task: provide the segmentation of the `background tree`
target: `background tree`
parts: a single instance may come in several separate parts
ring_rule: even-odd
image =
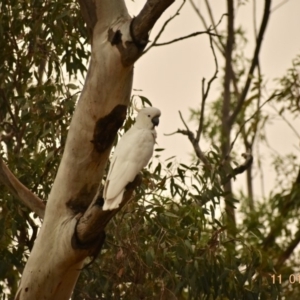
[[[226,16],[215,22],[214,8],[205,0],[208,16],[190,1],[204,26],[215,62],[215,72],[210,79],[202,81],[202,92],[199,109],[191,110],[191,123],[186,122],[181,114],[182,128],[173,133],[186,136],[193,147],[194,159],[178,164],[174,157],[164,161],[154,160],[148,169],[143,171],[143,179],[132,198],[133,186],[129,186],[123,202],[133,199],[108,225],[106,239],[103,245],[104,228],[113,215],[101,212],[101,186],[98,190],[115,134],[122,123],[130,95],[133,62],[141,55],[146,44],[148,31],[162,12],[173,1],[148,1],[141,13],[132,22],[118,1],[99,1],[91,8],[92,2],[80,1],[81,8],[73,1],[63,3],[15,2],[11,0],[1,4],[2,29],[1,38],[6,50],[1,52],[0,111],[2,136],[1,187],[1,264],[0,271],[2,294],[15,295],[18,280],[30,253],[18,294],[21,300],[35,293],[53,299],[67,299],[86,256],[94,258],[102,246],[100,258],[82,271],[73,295],[73,299],[274,299],[281,295],[289,299],[298,298],[299,292],[297,272],[299,233],[297,223],[300,175],[295,152],[285,158],[279,154],[274,157],[274,170],[278,175],[277,191],[262,199],[254,196],[253,175],[259,165],[264,163],[255,152],[255,145],[266,143],[265,126],[270,117],[264,109],[269,104],[284,118],[287,111],[297,117],[299,110],[299,58],[295,59],[290,69],[278,82],[276,90],[268,91],[260,67],[259,56],[272,8],[271,1],[266,0],[252,57],[248,59],[243,53],[247,35],[234,21],[239,7],[247,2],[227,0]],[[233,191],[232,182],[243,171],[247,176],[247,191]],[[209,92],[218,82],[218,76],[223,80],[218,83],[223,87],[219,97],[213,101],[208,101]],[[171,17],[147,49],[163,43],[159,41],[165,27],[175,17]],[[48,279],[27,276],[32,271],[51,272]],[[79,73],[87,78],[78,103]],[[44,215],[44,202],[38,199],[48,199],[46,215],[37,241],[37,230]],[[123,127],[127,130],[132,122],[132,109]],[[211,144],[210,152],[202,152],[203,142]],[[91,56],[90,69],[86,76],[85,61]],[[32,290],[31,280],[42,283],[41,287]],[[101,32],[108,33],[108,41],[103,45]],[[28,209],[17,202],[17,197],[27,203]],[[121,15],[125,23],[112,22]],[[240,158],[240,147],[244,148],[244,162]],[[92,54],[88,50],[88,40],[92,41]],[[149,105],[149,100],[141,98],[143,104]],[[163,149],[155,149],[158,157]],[[82,15],[88,26],[83,26]],[[9,172],[6,163],[16,176]],[[226,23],[226,31],[220,30]]]

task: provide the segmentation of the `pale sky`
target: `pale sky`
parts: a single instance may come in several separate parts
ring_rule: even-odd
[[[187,162],[192,149],[187,137],[176,135],[167,137],[163,134],[173,132],[180,128],[184,129],[179,118],[178,111],[181,111],[187,121],[189,117],[189,108],[199,107],[201,99],[201,81],[204,76],[208,81],[215,69],[213,57],[210,49],[208,36],[202,35],[166,46],[153,48],[135,64],[134,88],[142,91],[133,91],[133,94],[140,94],[148,98],[153,105],[161,109],[162,113],[161,122],[158,128],[158,148],[166,148],[163,158],[177,155],[178,161]],[[300,0],[278,1],[273,0],[273,8],[282,3],[282,5],[272,13],[267,29],[260,56],[261,68],[269,87],[274,87],[274,79],[283,76],[287,69],[291,67],[291,62],[300,52],[300,4]],[[164,42],[204,29],[188,0],[178,17],[169,24],[159,41]],[[300,156],[299,140],[289,127],[278,118],[277,122],[270,125],[267,129],[270,144],[283,154],[293,151]],[[249,0],[247,4],[239,9],[236,16],[236,25],[242,25],[248,34],[249,44],[246,53],[250,59],[253,52],[254,41],[253,20],[253,1]],[[265,182],[266,192],[273,188],[274,178],[270,164],[269,153],[266,149],[261,149],[265,160]],[[156,25],[152,32],[150,40],[154,38],[164,22],[168,18],[174,13],[182,2],[177,0],[163,15]],[[214,0],[210,2],[212,6],[216,23],[225,11],[226,0]],[[137,15],[145,1],[137,0],[135,2],[127,0],[128,8],[131,15]],[[208,101],[213,99],[220,93],[220,81],[214,81]],[[257,27],[259,27],[264,1],[257,0]],[[203,0],[194,0],[204,15],[207,16]],[[256,195],[261,195],[257,177],[255,191]],[[239,187],[244,185],[244,176],[240,175],[238,182]],[[219,79],[224,61],[219,59]],[[202,150],[209,150],[209,144],[201,144]],[[298,127],[300,132],[300,120],[294,120],[293,124]],[[196,129],[196,125],[190,122],[190,129]],[[227,25],[224,17],[221,28]],[[272,111],[267,106],[267,111]]]

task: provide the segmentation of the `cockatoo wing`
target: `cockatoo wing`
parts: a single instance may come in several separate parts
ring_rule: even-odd
[[[128,183],[132,182],[141,169],[146,166],[152,156],[155,139],[151,130],[143,129],[138,129],[133,127],[125,134],[118,144],[112,159],[110,169],[104,189],[104,203],[103,210],[111,210],[117,208],[121,202],[125,188]]]

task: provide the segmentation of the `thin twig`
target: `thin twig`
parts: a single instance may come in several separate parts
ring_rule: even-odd
[[[230,174],[229,174],[222,180],[221,185],[223,186],[233,178],[237,175],[242,173],[246,170],[252,165],[253,161],[253,157],[251,153],[244,153],[241,155],[245,158],[245,162],[242,164],[233,169]],[[210,200],[209,196],[205,201],[201,201],[201,202],[202,207],[204,205]]]
[[[252,151],[253,145],[259,130],[260,113],[258,112],[256,115],[256,129],[255,129],[249,142],[245,126],[242,128],[242,132],[244,144],[246,151]],[[252,212],[254,211],[254,206],[253,187],[252,168],[252,164],[246,171],[246,180],[248,196],[248,202],[251,213]],[[257,110],[260,105],[261,99],[261,71],[260,67],[259,58],[258,61],[257,66],[258,80],[259,78],[258,85]],[[253,3],[253,27],[255,40],[257,40],[258,36],[257,26],[256,13],[256,0],[254,0]],[[240,95],[236,95],[236,99],[240,99]],[[244,111],[242,114],[244,119],[245,115]]]
[[[167,25],[177,16],[178,16],[181,10],[186,2],[185,0],[184,0],[174,15],[172,16],[167,20],[165,22],[156,36],[150,46],[149,46],[143,51],[143,55],[144,54],[149,51],[158,40],[164,31]]]
[[[197,142],[199,143],[200,139],[203,129],[204,118],[205,104],[207,98],[209,93],[212,82],[217,78],[218,70],[218,63],[216,55],[213,44],[213,41],[211,36],[209,36],[210,40],[210,47],[211,47],[214,58],[215,64],[215,70],[214,74],[209,81],[207,85],[206,91],[204,93],[204,88],[205,80],[203,77],[202,84],[202,98],[200,116],[199,125],[196,137]]]
[[[190,130],[187,125],[182,116],[181,112],[179,110],[179,114],[182,121],[186,129],[187,130],[180,130],[178,129],[176,133],[180,133],[184,135],[188,136],[189,139],[194,149],[196,155],[205,165],[206,166],[210,168],[210,164],[204,153],[202,151],[197,140],[196,139],[193,132],[191,131]]]
[[[274,9],[271,10],[272,14],[274,12],[282,6],[286,4],[288,1],[289,3],[289,0],[285,0],[281,2],[272,8]]]
[[[256,15],[257,9],[256,11],[257,6],[256,4],[256,0],[254,0],[253,3],[253,21],[254,35],[256,40],[257,38],[257,22]]]
[[[194,10],[202,22],[203,25],[207,30],[209,27],[206,22],[204,17],[203,16],[200,12],[200,11],[197,7],[193,0],[190,0],[190,2]],[[224,52],[225,47],[223,43],[222,42],[221,38],[219,35],[218,42],[219,42],[218,44],[215,40],[213,41],[222,55],[224,56],[225,54],[225,50]],[[215,28],[221,23],[222,19],[226,14],[223,14],[220,19],[220,20],[216,26]],[[216,32],[217,34],[217,31]]]
[[[202,81],[202,97],[201,104],[200,115],[199,124],[196,137],[196,139],[199,143],[203,129],[204,118],[205,104],[206,100],[204,88],[205,84],[205,78],[203,78]]]
[[[179,130],[178,128],[177,132],[182,134],[188,136],[189,139],[194,149],[196,155],[204,164],[206,166],[210,168],[210,164],[205,155],[202,151],[194,136],[193,132],[185,130]]]
[[[208,30],[206,31],[201,31],[195,32],[191,34],[178,38],[172,40],[167,42],[159,43],[155,43],[151,45],[153,46],[162,46],[167,45],[180,41],[196,36],[204,34],[207,34],[211,36],[218,36],[217,34],[213,33]]]
[[[190,2],[194,10],[198,16],[201,20],[205,28],[208,28],[208,26],[203,16],[200,12],[200,11],[196,5],[193,0],[190,0]]]
[[[210,5],[208,1],[209,0],[205,0],[205,3],[209,14],[210,20],[215,30],[217,31],[217,30],[214,19]]]
[[[262,93],[261,88],[261,80],[262,76],[261,73],[261,69],[260,64],[258,59],[257,69],[259,81],[258,90],[257,108],[258,111],[260,106]],[[250,145],[251,149],[257,136],[258,128],[254,133],[251,140]],[[258,112],[256,116],[256,122],[258,125],[260,118],[260,112]]]
[[[171,136],[176,134],[179,133],[178,130],[176,131],[171,133],[165,134],[163,135],[166,136]]]
[[[270,105],[273,110],[276,111],[276,112],[286,123],[294,133],[300,141],[300,134],[298,132],[288,119],[286,118],[285,117],[282,113],[280,113],[276,107],[272,105]]]
[[[279,94],[274,93],[274,94],[261,104],[258,108],[249,118],[244,121],[236,135],[232,143],[231,144],[230,150],[232,150],[235,143],[238,137],[241,132],[243,127],[252,119],[258,114],[263,106],[274,98],[280,95],[281,95],[281,93]]]
[[[178,111],[180,116],[180,118],[184,125],[187,131],[190,131],[185,121],[184,120],[180,111]]]

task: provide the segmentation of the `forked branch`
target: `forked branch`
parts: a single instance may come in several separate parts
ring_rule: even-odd
[[[99,236],[103,235],[105,228],[108,223],[117,212],[121,210],[124,205],[131,199],[133,192],[136,187],[141,184],[141,176],[137,175],[133,182],[127,185],[126,190],[123,196],[123,199],[121,204],[117,209],[113,210],[102,210],[103,203],[103,199],[97,195],[90,205],[78,222],[75,231],[77,246],[82,248],[87,247],[87,248],[92,244],[98,241]]]
[[[182,130],[178,129],[176,133],[179,133],[188,136],[189,139],[194,149],[196,156],[203,162],[205,166],[209,167],[210,165],[210,164],[205,155],[202,151],[194,135],[194,133],[189,130]]]

